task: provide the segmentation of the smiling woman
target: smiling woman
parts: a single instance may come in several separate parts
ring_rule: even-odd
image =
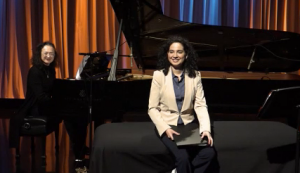
[[[50,66],[52,70],[56,71],[55,70],[55,68],[57,64],[58,55],[55,48],[54,44],[50,42],[47,41],[40,44],[36,47],[36,51],[35,51],[31,60],[33,66],[38,66],[36,67],[41,68],[44,66]]]
[[[24,103],[19,109],[14,116],[10,119],[9,142],[11,148],[18,148],[20,140],[19,130],[25,117],[49,117],[57,119],[57,122],[60,122],[61,117],[57,117],[52,115],[56,115],[54,110],[52,98],[54,81],[56,78],[56,73],[55,68],[58,55],[56,52],[54,44],[50,42],[43,42],[37,46],[33,54],[32,61],[32,66],[29,71],[27,77],[27,89]],[[84,117],[79,117],[73,118],[64,118],[64,124],[69,135],[71,141],[72,147],[75,157],[76,167],[84,167],[83,161],[85,154],[84,150],[85,150],[86,129],[87,123],[87,119]]]
[[[32,66],[29,71],[27,77],[27,89],[24,103],[17,112],[11,119],[10,124],[10,130],[9,143],[10,147],[15,148],[19,146],[19,129],[25,116],[30,116],[34,117],[43,116],[50,116],[54,114],[52,114],[51,101],[53,84],[56,77],[55,67],[57,58],[54,44],[50,42],[43,42],[37,46],[33,54],[32,61]],[[54,56],[49,57],[48,55],[44,56],[45,51],[51,51]]]
[[[41,52],[41,58],[44,64],[44,65],[48,66],[54,61],[55,55],[55,51],[53,47],[51,46],[45,45],[47,46],[44,46]]]
[[[176,70],[181,70],[184,62],[187,57],[182,44],[177,42],[175,42],[171,44],[168,52],[168,59],[172,67],[173,72],[176,68]]]
[[[212,160],[215,156],[215,152],[213,147],[213,140],[211,135],[210,118],[208,114],[206,102],[201,81],[201,76],[197,69],[196,60],[197,56],[192,46],[185,38],[178,36],[170,36],[160,49],[158,55],[158,70],[154,71],[150,92],[148,110],[148,114],[156,127],[159,137],[162,142],[169,150],[173,154],[175,162],[175,166],[178,173],[188,173],[192,172],[197,173],[202,173],[208,170]],[[174,141],[174,136],[180,135],[184,138],[189,137],[179,133],[171,126],[179,126],[186,129],[191,125],[199,126],[199,139],[207,138],[209,146],[205,147],[196,147],[195,150],[191,151],[189,146],[182,147],[177,147],[177,145]],[[190,156],[194,160],[190,161]]]

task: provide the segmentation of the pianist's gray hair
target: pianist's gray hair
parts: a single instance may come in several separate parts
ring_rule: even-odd
[[[48,41],[44,42],[40,44],[36,47],[34,54],[33,52],[33,57],[31,59],[32,65],[34,65],[40,68],[43,66],[43,62],[41,58],[41,52],[44,47],[45,46],[47,45],[53,47],[55,51],[55,55],[54,60],[50,65],[50,67],[54,67],[53,68],[57,65],[57,61],[58,55],[55,48],[54,44]]]
[[[190,44],[188,40],[180,36],[172,36],[168,38],[159,49],[158,54],[157,69],[161,70],[162,68],[165,75],[167,75],[169,70],[170,64],[167,57],[167,53],[169,50],[170,45],[174,43],[175,42],[181,43],[183,45],[184,49],[185,52],[188,57],[185,61],[183,65],[184,71],[188,73],[188,76],[192,78],[196,77],[197,64],[196,62],[197,58],[197,54],[194,49],[192,45]]]

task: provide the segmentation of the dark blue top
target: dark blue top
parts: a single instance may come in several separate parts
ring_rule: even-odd
[[[185,90],[185,89],[184,72],[183,72],[180,77],[181,78],[180,82],[178,79],[180,79],[172,73],[173,83],[174,90],[175,94],[176,101],[179,113],[181,112],[182,105],[183,105]],[[183,124],[183,122],[180,115],[179,114],[178,124]]]

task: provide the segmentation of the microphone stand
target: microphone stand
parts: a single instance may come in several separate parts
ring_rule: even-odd
[[[91,59],[90,64],[91,76],[89,77],[90,81],[90,88],[89,103],[89,117],[88,115],[89,121],[89,148],[90,146],[89,151],[90,155],[92,151],[92,107],[93,99],[92,101],[93,81],[93,59]],[[90,58],[93,58],[91,55]]]
[[[92,101],[93,79],[93,59],[91,59],[90,63],[90,67],[91,71],[89,79],[90,81],[90,86],[89,105],[89,117],[88,115],[89,121],[89,139],[90,155],[92,152],[92,107],[93,99]],[[120,22],[120,27],[118,32],[118,36],[116,44],[116,46],[111,65],[111,69],[108,77],[108,81],[116,81],[116,70],[118,55],[119,44],[122,28],[123,22],[122,18]],[[79,55],[90,55],[90,58],[94,58],[95,57],[102,53],[96,52],[94,53],[79,53]]]
[[[118,53],[119,47],[120,38],[121,34],[123,22],[123,19],[121,19],[120,22],[120,27],[118,32],[117,43],[116,41],[116,46],[113,57],[111,61],[111,69],[109,74],[108,81],[116,81],[116,72],[118,57],[119,51]]]
[[[256,50],[257,47],[255,47],[253,51],[252,55],[247,68],[249,70],[251,66],[251,64],[255,62],[254,59],[254,57]]]
[[[92,115],[93,111],[92,113],[93,94],[93,58],[97,57],[100,53],[98,52],[94,52],[96,53],[79,53],[79,55],[87,55],[91,56],[87,60],[89,64],[85,64],[88,65],[90,68],[90,73],[89,75],[86,71],[86,76],[88,76],[88,79],[90,83],[89,96],[88,110],[89,110],[88,116],[89,130],[89,151],[91,155],[92,149]],[[90,63],[89,61],[90,59]]]

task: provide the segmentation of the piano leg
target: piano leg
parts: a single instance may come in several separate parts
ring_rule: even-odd
[[[296,149],[295,164],[295,173],[299,173],[299,153],[300,137],[300,130],[299,132],[300,124],[300,105],[297,106],[298,112],[297,123],[296,132],[297,130],[296,135]]]
[[[87,124],[88,126],[87,118],[85,117],[81,117],[78,116],[74,117],[68,117],[64,118],[64,124],[66,128],[68,134],[70,138],[71,143],[73,152],[75,156],[75,159],[80,159],[80,160],[84,159],[85,155],[86,140],[87,134]]]

